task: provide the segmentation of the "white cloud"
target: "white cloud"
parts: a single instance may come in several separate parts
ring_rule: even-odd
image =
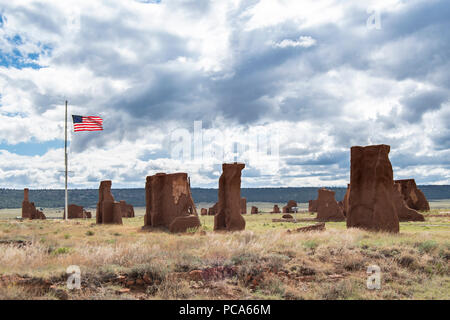
[[[309,36],[300,36],[297,40],[285,39],[279,42],[272,42],[272,46],[281,48],[292,47],[302,47],[307,48],[315,45],[316,44],[316,40]]]

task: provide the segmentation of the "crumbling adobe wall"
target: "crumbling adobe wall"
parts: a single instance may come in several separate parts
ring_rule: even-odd
[[[208,211],[208,215],[213,215],[213,216],[217,214],[217,209],[218,203],[215,203],[214,206],[209,208]]]
[[[99,188],[99,200],[97,204],[96,215],[96,224],[122,224],[122,211],[121,206],[119,202],[115,202],[113,195],[112,197],[111,188],[112,183],[111,180],[101,181]]]
[[[68,207],[68,219],[80,219],[91,218],[91,213],[84,210],[83,206],[79,206],[75,204],[69,204]],[[65,210],[64,212],[64,219],[65,217]]]
[[[394,182],[399,184],[401,193],[404,199],[407,206],[412,209],[422,211],[429,211],[430,209],[428,201],[423,193],[417,186],[414,179],[405,179],[403,180],[395,180]]]
[[[214,218],[214,230],[225,230],[230,231],[245,230],[245,221],[241,213],[241,172],[244,168],[246,164],[236,162],[229,164],[223,164],[222,167],[223,172],[219,180],[219,185],[217,209],[217,213]]]
[[[335,198],[335,192],[324,188],[318,189],[317,210],[317,216],[316,220],[323,222],[330,221],[344,221],[345,219],[342,208],[339,205]]]
[[[309,202],[308,211],[312,213],[313,212],[317,212],[317,200],[309,200]]]
[[[134,208],[131,204],[126,203],[126,201],[122,200],[121,199],[120,203],[122,215],[123,218],[131,218],[135,217]]]
[[[282,208],[284,214],[285,213],[293,213],[293,209],[291,208],[296,207],[297,207],[297,202],[293,200],[289,200],[287,204],[287,205]]]
[[[274,205],[273,209],[271,213],[277,214],[275,213],[281,213],[280,209],[278,205]]]
[[[46,217],[43,212],[40,211],[36,209],[34,202],[29,202],[29,189],[25,187],[24,192],[24,199],[22,203],[22,218],[33,219],[46,219]]]
[[[200,223],[190,189],[187,173],[177,173],[171,174],[160,173],[146,177],[146,214],[144,218],[144,228],[151,227],[165,227],[174,232],[185,232],[188,228],[199,227]]]
[[[393,188],[394,194],[394,200],[396,207],[397,214],[400,221],[404,222],[405,221],[425,221],[424,216],[415,210],[408,207],[405,201],[401,192],[402,187],[400,183],[395,183]]]
[[[392,166],[389,159],[390,146],[386,145],[374,145],[365,147],[355,146],[351,148],[351,166],[350,179],[349,206],[347,214],[347,228],[356,227],[376,231],[399,232],[399,221],[394,200],[393,198],[394,194],[393,190],[394,184]]]
[[[350,188],[350,184],[348,184],[347,187],[347,189],[342,202],[343,204],[343,212],[344,216],[347,216],[348,209],[349,207],[349,200]]]
[[[241,210],[241,214],[246,214],[247,212],[247,202],[245,197],[242,197],[241,200],[240,204]]]

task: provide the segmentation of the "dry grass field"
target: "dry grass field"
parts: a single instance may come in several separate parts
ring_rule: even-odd
[[[426,213],[426,222],[401,223],[399,234],[374,233],[353,229],[347,230],[344,222],[326,224],[326,231],[302,233],[295,232],[295,228],[313,224],[313,222],[273,223],[272,219],[282,216],[273,214],[246,215],[246,230],[242,232],[213,232],[213,216],[201,216],[202,228],[184,234],[174,235],[162,230],[142,231],[144,208],[136,208],[136,218],[124,219],[124,225],[95,225],[95,219],[64,221],[60,219],[21,221],[13,218],[20,215],[20,210],[0,210],[0,298],[5,299],[450,299],[450,278],[449,269],[450,247],[450,224],[449,209],[438,209],[432,204],[433,211]],[[81,270],[81,289],[69,290],[66,284],[66,267],[77,264]],[[368,290],[366,286],[368,265],[381,266],[381,290]],[[48,217],[60,216],[57,210],[44,210]],[[295,216],[304,220],[315,216],[308,213],[300,213]],[[258,203],[259,208],[270,208],[273,204]],[[208,206],[200,203],[199,208]]]

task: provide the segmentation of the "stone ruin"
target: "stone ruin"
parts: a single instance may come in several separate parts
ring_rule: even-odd
[[[317,208],[317,216],[316,220],[323,222],[330,221],[344,221],[345,218],[343,214],[343,209],[339,205],[335,198],[335,192],[324,188],[318,189]]]
[[[241,213],[241,172],[244,168],[246,164],[236,162],[231,164],[223,164],[222,167],[223,172],[219,180],[219,188],[218,195],[217,212],[214,218],[214,230],[225,230],[230,231],[245,230],[245,221]]]
[[[350,183],[349,185],[348,183],[346,192],[342,201],[343,212],[344,216],[347,216],[348,209],[349,205],[349,201],[350,187]]]
[[[257,207],[256,206],[252,206],[251,209],[251,214],[258,214],[259,212]]]
[[[393,199],[399,221],[403,222],[408,221],[425,221],[424,216],[415,210],[410,208],[406,203],[401,192],[402,187],[400,183],[394,183],[393,194]],[[344,215],[346,216],[348,211],[349,205],[350,184],[348,184],[346,193],[342,202]]]
[[[317,200],[309,200],[308,212],[309,211],[311,213],[317,212]]]
[[[208,215],[213,215],[213,217],[216,213],[217,215],[217,209],[218,203],[215,203],[214,206],[209,208],[208,211]]]
[[[135,217],[134,208],[131,204],[126,203],[126,201],[122,200],[121,199],[119,203],[120,203],[122,215],[123,218],[131,218]]]
[[[400,185],[400,191],[404,199],[407,206],[412,209],[422,211],[429,211],[430,207],[428,202],[425,196],[421,190],[417,186],[414,179],[407,179],[403,180],[396,180],[393,182]]]
[[[122,208],[120,203],[115,201],[113,196],[111,192],[111,187],[112,183],[109,179],[105,181],[101,181],[99,188],[99,200],[97,204],[96,215],[96,224],[122,224]]]
[[[277,214],[275,213],[281,213],[280,209],[278,205],[274,205],[273,209],[271,213]]]
[[[402,186],[400,183],[395,183],[393,188],[394,194],[394,200],[399,221],[403,222],[406,221],[425,221],[424,216],[415,210],[409,207],[404,199],[404,198],[401,192]]]
[[[247,212],[247,202],[245,197],[242,197],[241,200],[240,204],[241,210],[241,214],[246,214]]]
[[[344,216],[345,216],[344,211],[344,202],[342,201],[338,201],[337,203],[340,209]]]
[[[245,197],[242,197],[240,201],[240,210],[241,214],[247,214],[247,201]],[[214,206],[209,208],[208,211],[208,215],[213,215],[217,214],[218,203],[214,203],[216,204]]]
[[[292,213],[294,212],[292,208],[295,207],[297,207],[297,202],[293,200],[289,200],[286,206],[284,206],[282,210],[283,210],[283,213]]]
[[[75,204],[69,204],[68,207],[68,219],[84,219],[91,218],[91,212],[86,211],[83,207],[84,206],[79,206]],[[64,219],[65,217],[65,209],[64,211]]]
[[[25,187],[24,192],[24,199],[22,203],[22,218],[27,219],[46,219],[46,217],[43,212],[36,209],[34,202],[29,202],[29,189]]]
[[[201,214],[202,216],[207,215],[208,215],[208,210],[205,208],[201,208]]]
[[[393,172],[389,157],[390,146],[386,145],[374,145],[365,147],[355,146],[351,147],[351,161],[349,202],[347,214],[347,228],[355,227],[376,231],[383,231],[397,233],[399,232],[399,222],[394,197],[394,187]]]
[[[294,231],[297,232],[305,232],[318,231],[322,231],[326,230],[325,223],[321,222],[323,223],[318,223],[314,225],[308,226],[303,227],[295,229]]]
[[[170,232],[185,232],[190,228],[197,228],[201,226],[200,222],[191,193],[190,186],[187,173],[175,173],[171,174],[159,173],[146,178],[145,194],[146,196],[146,213],[144,219],[144,229],[149,228],[154,228],[163,227],[168,228]]]

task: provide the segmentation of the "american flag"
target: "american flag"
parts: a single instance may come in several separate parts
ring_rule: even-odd
[[[74,132],[85,131],[99,131],[103,130],[102,123],[103,125],[103,121],[101,117],[93,116],[86,116],[72,115],[74,127]]]

